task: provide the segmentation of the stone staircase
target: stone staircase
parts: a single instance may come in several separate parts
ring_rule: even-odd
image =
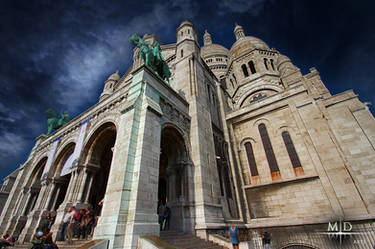
[[[90,247],[95,243],[91,243],[94,241],[88,240],[73,240],[73,244],[72,245],[68,245],[64,243],[66,242],[59,241],[56,243],[59,248],[60,249],[85,249]],[[12,247],[6,247],[6,249],[27,249],[30,245],[32,243],[26,243],[22,244],[15,245]]]
[[[226,249],[226,247],[224,247],[220,246],[208,241],[201,239],[190,234],[181,233],[169,231],[161,231],[160,234],[160,238],[165,241],[179,249]]]

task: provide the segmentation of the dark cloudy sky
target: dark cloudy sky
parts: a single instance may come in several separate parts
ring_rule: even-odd
[[[375,102],[375,37],[374,30],[375,24],[374,5],[371,1],[267,0],[243,0],[227,1],[223,0],[193,1],[184,0],[164,1],[107,1],[67,0],[61,1],[39,0],[1,0],[0,8],[0,178],[3,178],[25,161],[36,137],[47,130],[46,119],[43,112],[51,107],[57,110],[68,110],[73,118],[97,102],[105,80],[110,74],[119,69],[121,74],[125,73],[130,65],[132,57],[132,46],[127,40],[132,33],[145,34],[155,33],[164,44],[175,42],[175,30],[183,20],[188,19],[194,24],[198,32],[200,44],[205,28],[212,34],[213,41],[229,48],[235,41],[233,30],[235,22],[243,26],[247,35],[256,36],[292,59],[295,65],[307,74],[309,67],[315,67],[320,71],[322,79],[332,94],[352,89],[359,94],[361,100]]]

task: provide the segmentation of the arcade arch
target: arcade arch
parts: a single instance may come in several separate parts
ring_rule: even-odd
[[[83,189],[82,200],[77,200],[86,204],[90,204],[93,208],[95,213],[99,216],[101,207],[97,205],[104,197],[106,191],[113,153],[113,148],[115,144],[117,132],[116,131],[116,126],[111,121],[100,126],[92,135],[85,146],[83,156],[86,168],[88,176],[86,177],[86,181],[81,184],[84,184]]]
[[[181,134],[175,127],[167,126],[162,129],[159,175],[158,200],[166,204],[171,210],[171,220],[170,229],[177,231],[184,231],[188,230],[192,222],[189,218],[190,214],[186,212],[185,205],[191,200],[192,196],[189,192],[192,185],[189,180],[190,178],[188,163],[188,155],[183,136]]]

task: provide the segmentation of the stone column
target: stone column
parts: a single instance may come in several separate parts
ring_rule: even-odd
[[[82,179],[78,194],[77,202],[83,203],[83,198],[84,190],[86,185],[87,177],[88,179],[88,174],[89,174],[87,169],[83,169],[83,179]]]
[[[144,66],[133,72],[133,79],[118,127],[117,135],[109,178],[101,216],[94,234],[94,239],[106,238],[110,240],[109,249],[136,248],[139,235],[159,235],[159,226],[156,212],[157,204],[161,126],[160,118],[162,114],[159,104],[159,96],[155,89],[165,82],[160,83],[160,80]]]
[[[51,184],[52,184],[51,189],[51,190],[48,196],[45,204],[45,208],[43,209],[49,210],[52,198],[54,195],[54,194],[56,187],[56,182],[53,180]]]
[[[56,206],[59,195],[61,190],[61,186],[59,185],[57,185],[57,188],[55,196],[52,202],[51,208],[50,206],[49,208],[54,211],[55,206]]]
[[[72,170],[71,175],[72,173],[72,179],[69,184],[69,192],[67,192],[67,197],[68,195],[67,202],[70,203],[71,203],[73,199],[73,196],[76,186],[79,174],[78,175],[78,170]]]
[[[89,181],[86,195],[84,199],[84,203],[87,204],[88,204],[89,200],[89,198],[91,191],[93,181],[95,174],[94,176],[94,172],[90,173],[89,177]]]

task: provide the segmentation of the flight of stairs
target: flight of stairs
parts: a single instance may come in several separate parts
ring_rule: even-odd
[[[207,241],[204,240],[194,236],[191,234],[187,234],[170,231],[161,231],[160,234],[160,238],[179,249],[222,249],[227,248],[215,244],[211,242]]]
[[[91,240],[73,240],[73,244],[71,245],[67,245],[65,242],[59,241],[56,243],[59,248],[60,249],[74,249],[81,248],[79,249],[89,248],[89,246],[87,245],[91,244]],[[24,243],[26,244],[21,244],[15,245],[12,247],[6,247],[6,249],[27,249],[30,245],[32,243]]]

